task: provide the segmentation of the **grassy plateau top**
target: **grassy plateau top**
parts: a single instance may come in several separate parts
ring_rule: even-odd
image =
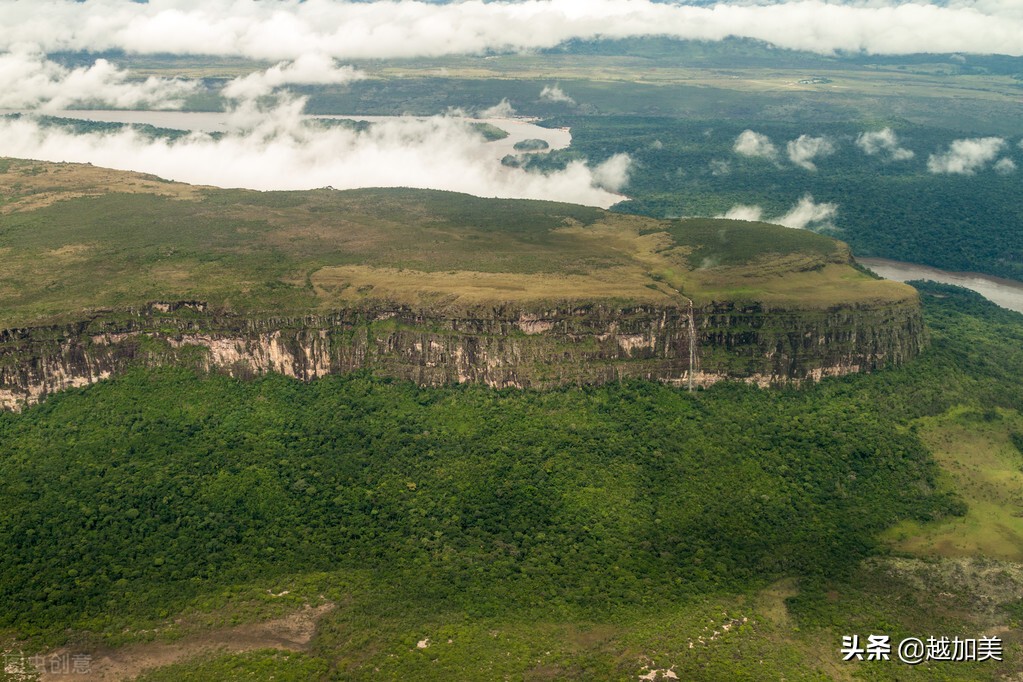
[[[361,305],[400,304],[456,313],[508,305],[535,307],[590,302],[672,306],[727,301],[799,309],[913,300],[915,292],[906,285],[873,279],[854,268],[846,244],[811,232],[761,223],[703,218],[664,221],[555,202],[479,198],[457,193],[415,189],[316,190],[291,192],[262,192],[190,186],[142,174],[77,165],[0,158],[0,326],[8,327],[76,320],[99,311],[131,308],[156,301],[202,300],[213,310],[245,314],[313,314]]]

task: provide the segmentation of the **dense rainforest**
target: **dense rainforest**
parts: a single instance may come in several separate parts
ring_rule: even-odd
[[[61,393],[20,414],[0,414],[0,544],[0,626],[39,644],[63,642],[69,629],[116,638],[125,626],[165,617],[234,585],[293,580],[298,576],[363,576],[399,603],[431,604],[479,618],[510,618],[525,614],[602,619],[622,609],[692,603],[707,594],[741,593],[790,575],[818,585],[847,577],[863,559],[879,551],[878,532],[899,521],[948,518],[965,513],[964,501],[940,484],[936,464],[908,422],[964,405],[986,420],[1023,403],[1023,319],[960,289],[927,284],[921,288],[933,344],[918,361],[901,368],[832,380],[804,389],[768,390],[728,383],[693,393],[645,381],[543,392],[465,386],[429,389],[359,374],[327,377],[307,384],[273,375],[249,382],[173,369],[139,370],[88,388]]]

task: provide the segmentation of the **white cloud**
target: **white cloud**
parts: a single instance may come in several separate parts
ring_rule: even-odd
[[[808,194],[800,199],[787,213],[770,221],[784,226],[798,229],[830,227],[832,218],[837,214],[837,205],[833,203],[815,203],[812,196]]]
[[[0,108],[58,110],[74,105],[99,107],[172,109],[180,107],[187,96],[196,90],[197,83],[176,79],[150,78],[143,80],[131,80],[127,71],[119,69],[104,59],[97,60],[91,66],[69,69],[46,59],[44,55],[29,47],[20,47],[14,51],[0,56]]]
[[[144,3],[119,0],[1,0],[0,5],[0,50],[19,42],[38,42],[46,51],[123,49],[131,53],[228,54],[271,60],[294,59],[309,51],[340,58],[414,57],[511,49],[522,50],[551,47],[570,39],[662,35],[701,40],[720,40],[731,35],[759,39],[782,47],[828,53],[838,50],[873,53],[971,53],[1023,55],[1023,7],[1018,0],[951,0],[940,2],[904,2],[900,0],[858,0],[851,2],[808,0],[746,2],[742,0],[699,6],[639,0],[537,0],[492,2],[469,0],[441,4],[408,0],[392,0],[366,3],[323,0],[152,0]]]
[[[895,161],[899,161],[912,159],[915,155],[913,151],[900,147],[896,133],[891,128],[887,127],[879,131],[871,131],[862,133],[857,137],[856,144],[866,155],[881,155]]]
[[[0,156],[87,163],[107,167],[152,173],[165,178],[197,184],[265,190],[289,190],[331,186],[339,189],[406,186],[458,191],[486,197],[547,199],[606,207],[624,198],[614,192],[627,182],[630,161],[626,155],[616,155],[593,169],[581,161],[571,162],[565,170],[544,175],[502,166],[491,150],[462,120],[443,116],[420,119],[402,117],[373,124],[366,132],[312,124],[301,117],[303,100],[286,100],[267,112],[248,102],[230,114],[232,130],[218,137],[198,132],[177,140],[151,139],[128,128],[115,133],[75,134],[67,129],[42,126],[30,118],[0,119]]]
[[[222,94],[226,97],[234,99],[250,99],[267,95],[282,86],[290,84],[341,84],[364,78],[364,74],[349,66],[338,66],[331,57],[315,53],[308,53],[300,56],[292,62],[281,62],[265,71],[253,73],[233,80],[224,87]]]
[[[775,159],[778,155],[778,151],[768,136],[751,130],[746,129],[736,138],[733,149],[737,154],[750,157],[758,157],[770,159]]]
[[[542,174],[504,167],[480,142],[479,135],[454,114],[427,118],[397,118],[376,123],[361,131],[309,121],[303,114],[305,100],[278,93],[286,84],[345,83],[363,75],[321,54],[312,53],[229,82],[222,92],[235,102],[228,114],[228,131],[220,137],[196,132],[178,140],[153,139],[128,128],[117,132],[77,134],[68,129],[41,125],[33,118],[0,120],[0,155],[58,161],[86,162],[113,168],[142,171],[185,182],[262,190],[337,187],[408,186],[462,191],[482,196],[548,199],[606,207],[624,198],[616,193],[627,184],[632,161],[628,154],[616,154],[593,168],[582,161],[571,162],[563,171]],[[31,49],[0,57],[0,107],[25,108],[36,105],[48,111],[81,102],[127,107],[166,104],[167,96],[192,93],[194,85],[168,80],[130,81],[127,74],[100,60],[92,67],[70,70],[46,60]],[[505,116],[514,112],[506,99],[488,111]]]
[[[516,112],[506,97],[493,106],[479,112],[480,117],[485,118],[508,118],[514,116]]]
[[[729,209],[726,213],[714,217],[728,219],[748,221],[760,221],[763,217],[763,210],[760,206],[754,205],[746,205],[738,204]]]
[[[626,153],[617,153],[607,159],[593,170],[593,179],[595,185],[617,193],[628,183],[633,159]]]
[[[564,92],[559,85],[547,85],[542,90],[540,94],[540,99],[544,101],[574,105],[576,104],[575,100]]]
[[[746,205],[738,204],[729,209],[726,213],[714,216],[720,218],[754,221],[762,221],[798,229],[834,227],[831,221],[837,213],[838,205],[833,203],[816,203],[811,195],[807,194],[802,197],[788,212],[780,216],[764,218],[764,209],[757,205]]]
[[[928,160],[928,170],[932,173],[936,173],[972,175],[995,159],[1006,143],[1004,139],[996,137],[972,138],[955,140],[951,144],[949,150],[939,154],[931,154]]]
[[[998,173],[1004,175],[1010,174],[1016,171],[1017,166],[1014,160],[1007,157],[1003,157],[994,164],[993,169]]]
[[[834,144],[827,137],[811,137],[805,134],[794,140],[787,143],[787,155],[792,163],[810,171],[816,171],[817,167],[813,161],[815,158],[827,156],[833,154],[835,150]]]

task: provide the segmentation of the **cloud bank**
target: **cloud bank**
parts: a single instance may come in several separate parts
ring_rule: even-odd
[[[131,80],[127,71],[119,69],[104,59],[97,60],[91,66],[69,69],[46,59],[44,55],[31,48],[20,47],[14,51],[0,56],[0,108],[57,110],[73,106],[97,106],[121,108],[177,109],[181,107],[186,97],[196,91],[198,82],[151,77],[144,80]]]
[[[19,43],[34,42],[47,51],[122,49],[131,53],[212,54],[275,60],[295,59],[308,51],[344,59],[430,56],[549,48],[571,39],[616,38],[651,35],[715,41],[731,36],[760,39],[781,47],[831,53],[838,50],[890,55],[927,52],[1023,55],[1023,6],[1016,0],[956,0],[905,2],[900,0],[723,2],[706,7],[641,0],[539,0],[492,2],[473,0],[440,4],[410,0],[363,2],[335,0],[152,0],[142,3],[119,0],[0,0],[0,51]]]
[[[118,169],[141,171],[188,183],[267,190],[411,186],[466,192],[480,196],[558,200],[605,207],[625,198],[617,193],[627,184],[633,160],[626,154],[617,154],[593,167],[576,160],[561,171],[543,174],[505,167],[468,124],[455,115],[424,118],[401,117],[378,122],[363,131],[303,117],[305,100],[279,92],[287,84],[343,83],[362,77],[354,68],[338,65],[332,57],[312,53],[232,81],[222,91],[234,103],[227,115],[228,131],[221,135],[194,133],[173,141],[144,135],[132,128],[82,134],[28,117],[0,119],[0,156],[87,163]],[[0,57],[0,106],[49,112],[74,104],[97,104],[122,108],[137,106],[173,106],[194,89],[193,84],[167,79],[129,80],[127,74],[101,59],[91,66],[70,70],[47,60],[37,51],[20,50]],[[512,113],[507,99],[487,111],[493,115]]]
[[[947,151],[929,156],[927,165],[929,172],[937,174],[952,174],[973,175],[995,159],[1006,144],[1004,139],[995,137],[961,139],[953,141]]]
[[[234,128],[220,137],[197,132],[177,140],[147,137],[130,128],[113,133],[76,134],[61,127],[44,126],[32,118],[0,119],[0,156],[89,163],[106,167],[152,173],[165,178],[196,184],[264,190],[294,190],[330,186],[338,189],[403,186],[452,190],[487,197],[546,199],[606,207],[624,198],[615,192],[627,183],[631,158],[617,154],[595,168],[576,160],[563,170],[545,175],[504,167],[463,120],[442,116],[422,119],[400,118],[374,124],[366,131],[314,124],[302,117],[303,100],[288,100],[266,112],[249,103],[232,113]]]
[[[913,151],[900,147],[897,136],[891,128],[887,127],[879,131],[864,132],[857,137],[856,144],[864,153],[870,156],[878,155],[894,161],[900,161],[912,159],[916,155]]]

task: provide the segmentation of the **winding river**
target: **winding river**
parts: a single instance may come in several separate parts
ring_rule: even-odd
[[[927,280],[964,287],[979,293],[998,305],[1007,309],[1023,313],[1023,282],[1006,279],[970,272],[949,272],[926,266],[884,259],[868,258],[857,258],[858,262],[884,278],[902,282],[914,280]]]

